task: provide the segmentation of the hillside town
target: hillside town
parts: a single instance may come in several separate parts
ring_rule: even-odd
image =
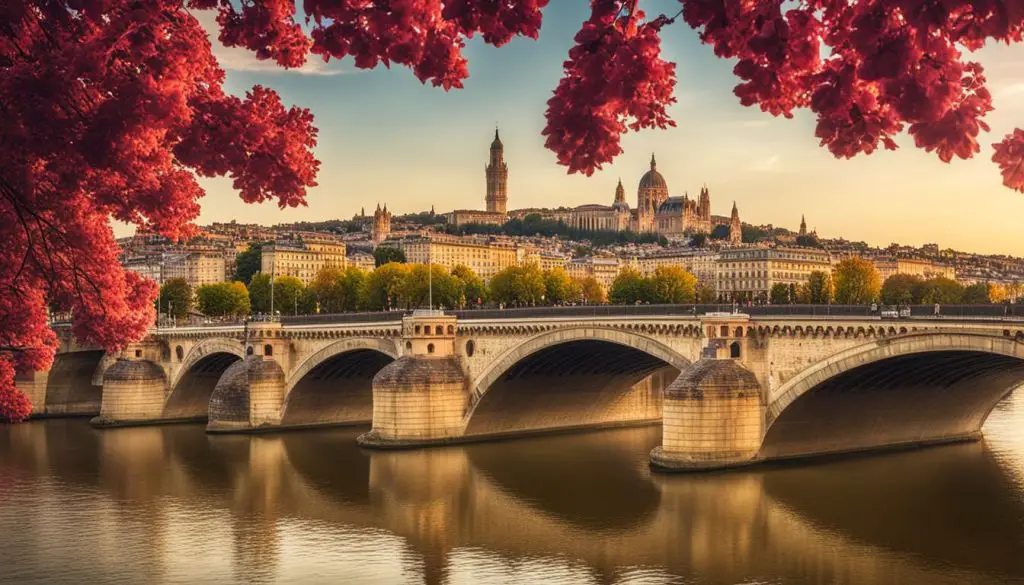
[[[561,302],[601,302],[607,300],[616,279],[626,272],[648,278],[662,267],[678,267],[693,275],[696,283],[692,301],[760,303],[797,302],[796,289],[805,286],[813,273],[829,274],[845,259],[858,258],[871,263],[883,284],[896,274],[919,280],[955,281],[961,287],[987,287],[986,302],[1015,301],[1020,296],[1024,279],[1024,259],[1009,256],[972,254],[928,244],[918,248],[897,244],[882,248],[817,234],[801,216],[798,228],[742,223],[735,202],[729,215],[712,215],[712,191],[705,184],[697,197],[671,196],[667,179],[658,171],[655,155],[637,185],[635,207],[628,203],[623,182],[619,180],[610,205],[588,204],[572,208],[508,209],[508,168],[499,134],[496,130],[485,168],[484,209],[395,215],[385,203],[377,203],[370,214],[364,209],[350,219],[265,226],[255,224],[215,223],[200,228],[196,237],[179,244],[155,234],[140,233],[120,239],[123,266],[161,283],[184,280],[193,291],[207,285],[236,281],[248,286],[255,272],[273,279],[294,278],[308,288],[324,270],[354,268],[369,273],[390,259],[411,264],[429,264],[450,272],[458,268],[488,283],[512,267],[534,266],[542,272],[561,271],[575,283],[592,282],[601,287],[587,298],[565,299]],[[460,302],[470,306],[484,303],[486,294]],[[791,293],[779,296],[787,286]]]

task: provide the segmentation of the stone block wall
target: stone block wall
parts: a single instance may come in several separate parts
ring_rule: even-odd
[[[468,403],[467,381],[456,357],[403,356],[380,371],[373,380],[373,426],[370,432],[360,437],[360,443],[369,446],[403,446],[441,441],[460,436],[463,429],[463,419]]]
[[[652,452],[652,463],[657,467],[669,469],[694,469],[724,467],[748,462],[754,459],[760,449],[764,425],[764,411],[761,389],[753,373],[732,360],[702,359],[685,370],[669,387],[665,394],[662,444]]]
[[[163,369],[148,360],[134,360],[120,359],[107,370],[104,380],[103,394],[99,417],[93,418],[93,424],[100,426],[115,426],[119,424],[157,420],[161,418],[168,389],[168,382]]]

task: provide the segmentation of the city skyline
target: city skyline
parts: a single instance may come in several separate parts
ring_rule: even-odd
[[[654,151],[673,196],[696,195],[705,182],[719,202],[737,200],[746,223],[775,225],[796,230],[802,213],[823,236],[865,241],[872,245],[930,243],[972,252],[1024,255],[1024,242],[1016,238],[1016,219],[1024,210],[1024,199],[1001,185],[989,146],[1024,118],[1024,103],[1014,105],[1014,96],[1024,95],[1024,77],[1012,64],[1024,58],[1021,47],[988,47],[974,57],[984,63],[997,110],[986,118],[995,131],[979,137],[983,151],[973,159],[945,164],[901,137],[901,150],[839,161],[816,144],[812,118],[802,111],[794,120],[777,119],[739,104],[733,93],[732,61],[716,59],[681,22],[665,31],[665,57],[679,61],[678,103],[671,110],[677,129],[628,134],[623,141],[625,153],[592,177],[568,176],[542,144],[543,111],[576,28],[585,17],[586,5],[547,7],[539,41],[518,39],[499,51],[472,39],[467,47],[471,76],[464,89],[448,92],[422,86],[407,69],[356,71],[350,61],[326,64],[313,60],[299,72],[281,72],[238,49],[225,49],[214,40],[214,50],[228,74],[227,89],[238,93],[259,82],[280,92],[285,102],[311,108],[319,128],[320,185],[309,192],[308,207],[281,211],[272,205],[246,205],[238,199],[227,180],[203,180],[208,192],[197,224],[234,220],[264,224],[348,217],[381,201],[397,214],[427,210],[482,209],[485,185],[483,168],[495,124],[500,125],[509,171],[508,208],[574,206],[586,203],[611,203],[620,176],[631,193]],[[670,2],[643,2],[650,13],[670,6]],[[204,24],[212,22],[211,14],[201,13]],[[118,236],[132,231],[119,225]]]

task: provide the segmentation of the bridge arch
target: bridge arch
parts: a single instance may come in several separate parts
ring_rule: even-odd
[[[102,400],[102,375],[108,365],[105,351],[100,349],[57,353],[46,379],[46,388],[44,402],[46,415],[94,415],[99,413]]]
[[[164,408],[163,417],[169,419],[200,419],[208,417],[209,409],[209,401],[217,382],[230,365],[244,357],[244,344],[239,340],[227,338],[211,338],[199,342],[188,350],[180,364],[175,370],[169,385],[170,391]]]
[[[471,383],[471,401],[464,420],[466,436],[491,435],[528,431],[647,422],[654,422],[661,419],[661,392],[690,361],[678,351],[655,339],[629,330],[609,327],[573,327],[542,332],[509,349],[497,357]]]
[[[1024,344],[1011,337],[957,330],[934,330],[877,338],[838,353],[791,378],[768,397],[765,434],[760,457],[777,458],[976,438],[988,414],[1002,398],[1024,383]]]
[[[333,342],[314,353],[300,363],[287,379],[281,422],[282,426],[303,426],[361,423],[371,421],[373,407],[372,380],[377,373],[400,355],[394,341],[389,339],[370,338],[349,338]]]

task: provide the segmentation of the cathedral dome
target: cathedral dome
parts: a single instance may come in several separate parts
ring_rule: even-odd
[[[639,185],[639,189],[657,189],[667,191],[668,190],[667,183],[664,178],[656,169],[656,163],[653,153],[652,155],[650,166],[650,170],[642,176]]]

